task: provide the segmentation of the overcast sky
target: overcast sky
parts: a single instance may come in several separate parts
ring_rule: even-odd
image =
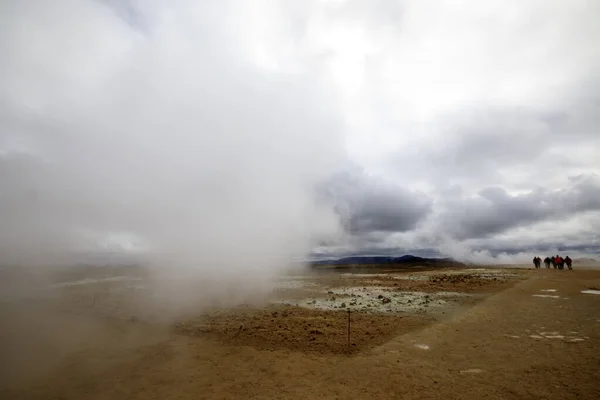
[[[278,263],[292,255],[401,254],[440,255],[481,262],[527,260],[534,254],[566,253],[577,255],[600,253],[600,38],[600,2],[579,0],[489,0],[485,1],[403,0],[174,1],[92,0],[55,0],[51,2],[8,0],[0,6],[0,247],[19,261],[36,253],[99,249],[144,249],[181,254],[182,263],[213,262],[224,253],[237,253],[225,261],[253,258],[258,262]]]

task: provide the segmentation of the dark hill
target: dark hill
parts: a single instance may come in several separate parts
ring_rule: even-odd
[[[429,266],[455,264],[457,263],[449,258],[426,258],[410,255],[404,255],[399,257],[383,256],[357,256],[345,257],[337,259],[321,260],[312,262],[312,266],[327,265],[371,265],[380,266],[401,265],[405,266],[418,265]]]

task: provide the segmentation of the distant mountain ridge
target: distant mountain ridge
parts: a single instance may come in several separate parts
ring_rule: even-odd
[[[453,263],[457,262],[450,258],[427,258],[410,255],[404,255],[399,257],[387,256],[353,256],[336,259],[318,260],[311,263],[313,265],[378,265],[397,264],[414,265],[419,264],[424,265],[428,265],[440,263]]]

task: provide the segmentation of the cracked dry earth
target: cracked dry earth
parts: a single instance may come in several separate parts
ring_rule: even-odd
[[[311,276],[303,280],[306,284],[285,284],[268,305],[210,312],[182,318],[173,325],[137,319],[112,318],[104,314],[71,310],[63,298],[59,306],[47,301],[2,302],[2,374],[0,390],[1,399],[445,399],[600,399],[600,297],[600,270],[567,271],[510,269],[492,271],[475,269],[458,271]],[[348,309],[351,317],[351,342],[349,347],[346,334]],[[102,307],[102,298],[92,306]],[[75,290],[86,290],[83,284]]]

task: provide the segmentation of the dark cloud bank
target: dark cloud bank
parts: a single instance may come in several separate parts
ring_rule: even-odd
[[[561,234],[563,222],[572,218],[595,216],[600,210],[600,177],[596,175],[582,175],[571,177],[567,187],[555,190],[535,188],[526,193],[511,195],[503,187],[495,186],[486,187],[473,196],[451,196],[435,198],[422,193],[408,191],[399,185],[385,184],[375,178],[358,173],[347,173],[334,179],[328,188],[335,195],[348,231],[352,236],[353,249],[340,251],[344,255],[374,254],[391,255],[407,252],[422,256],[448,256],[442,249],[434,247],[445,242],[463,242],[473,239],[480,242],[470,245],[473,251],[489,251],[492,256],[502,253],[511,254],[548,251],[556,249],[581,253],[597,253],[600,247],[594,232],[582,232],[578,235]],[[550,223],[556,226],[548,231],[560,234],[559,240],[552,235],[532,243],[526,243],[519,239],[512,241],[498,236],[519,228],[526,228],[539,223]],[[394,233],[413,234],[417,237],[421,236],[416,247],[382,245],[386,237]],[[433,213],[434,202],[439,212]],[[328,252],[322,251],[317,255],[325,256]]]

